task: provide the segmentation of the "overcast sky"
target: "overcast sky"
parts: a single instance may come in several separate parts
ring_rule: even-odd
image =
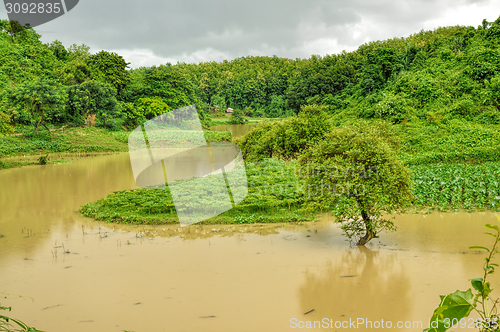
[[[355,50],[358,46],[368,41],[407,36],[423,29],[427,30],[450,25],[467,25],[478,26],[484,18],[491,22],[500,16],[500,0],[410,0],[406,1],[336,0],[204,0],[165,0],[161,1],[145,0],[81,0],[77,6],[63,16],[35,28],[42,36],[43,43],[58,39],[68,48],[72,43],[89,45],[92,53],[104,50],[116,52],[124,57],[135,68],[142,66],[158,65],[163,63],[217,61],[250,55],[274,55],[291,58],[307,58],[314,54],[323,55]],[[7,19],[5,7],[0,6],[0,18]]]

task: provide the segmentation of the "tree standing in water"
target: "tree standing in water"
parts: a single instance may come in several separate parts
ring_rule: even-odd
[[[307,168],[308,192],[310,203],[323,208],[331,209],[338,221],[342,222],[342,228],[349,239],[358,238],[357,246],[363,246],[371,240],[382,230],[396,230],[393,222],[383,217],[383,215],[401,212],[408,206],[412,199],[410,174],[408,169],[397,157],[395,150],[397,144],[392,137],[386,124],[381,122],[373,125],[364,122],[353,126],[335,129],[329,133],[323,141],[307,150],[300,159],[301,165]]]

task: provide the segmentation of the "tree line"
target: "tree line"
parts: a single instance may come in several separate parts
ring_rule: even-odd
[[[275,56],[248,56],[220,62],[204,62],[196,64],[177,63],[131,69],[125,59],[118,54],[105,51],[91,54],[87,45],[74,45],[66,47],[60,42],[42,43],[36,31],[28,26],[21,26],[15,21],[0,20],[0,130],[7,131],[15,124],[33,124],[39,126],[66,124],[80,125],[93,120],[100,126],[114,128],[131,128],[151,117],[185,105],[196,104],[203,122],[207,127],[210,113],[230,107],[248,116],[277,118],[297,115],[303,105],[323,105],[329,114],[341,118],[379,118],[395,124],[409,122],[445,123],[457,119],[487,124],[500,124],[500,18],[493,22],[484,21],[478,27],[466,26],[443,27],[430,31],[421,31],[407,37],[371,42],[362,45],[355,51],[323,56],[313,55],[307,59],[288,59]]]

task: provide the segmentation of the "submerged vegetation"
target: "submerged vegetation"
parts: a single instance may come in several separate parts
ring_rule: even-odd
[[[0,304],[0,331],[3,332],[44,332],[29,326],[23,322],[17,319],[12,318],[3,313],[6,311],[10,311],[13,309],[10,307],[5,307]],[[8,298],[9,295],[4,293],[0,293],[1,298]]]

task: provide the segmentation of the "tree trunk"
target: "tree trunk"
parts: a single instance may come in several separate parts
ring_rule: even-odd
[[[39,133],[38,129],[39,125],[40,124],[42,120],[41,111],[41,107],[38,103],[36,106],[39,114],[40,115],[40,119],[39,120],[36,124],[37,125],[35,127],[36,131],[37,136]]]
[[[359,240],[357,244],[357,246],[363,246],[376,236],[376,234],[374,233],[370,219],[366,211],[362,210],[361,211],[362,217],[364,222],[366,226],[366,231],[365,235],[361,238]]]
[[[40,120],[37,122],[36,126],[36,130],[37,136],[39,133],[38,128],[41,123],[47,130],[50,134],[50,130],[49,129],[43,121],[43,114],[41,110],[41,106],[39,103],[37,106],[38,112],[40,116]]]

